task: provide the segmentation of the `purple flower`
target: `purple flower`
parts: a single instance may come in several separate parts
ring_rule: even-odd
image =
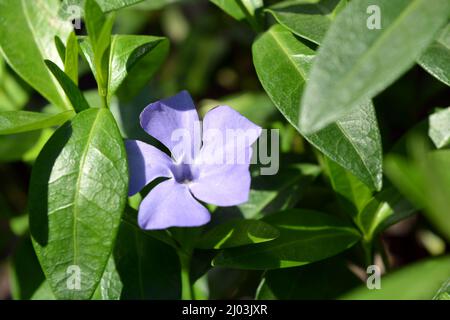
[[[219,106],[209,111],[204,117],[202,130],[194,104],[188,92],[183,91],[174,96],[151,104],[144,109],[140,116],[140,124],[145,131],[163,144],[170,150],[172,157],[150,145],[136,140],[126,140],[126,147],[128,156],[130,177],[129,196],[139,192],[143,187],[156,178],[161,177],[170,178],[155,186],[142,201],[139,208],[138,223],[143,230],[164,229],[170,227],[190,227],[204,225],[210,221],[210,213],[196,199],[219,206],[229,206],[245,203],[248,199],[251,178],[249,168],[252,151],[251,146],[261,134],[261,128],[257,126],[228,106]]]

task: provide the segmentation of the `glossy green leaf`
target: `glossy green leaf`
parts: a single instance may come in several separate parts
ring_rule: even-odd
[[[31,300],[56,300],[56,298],[52,291],[52,290],[48,282],[49,281],[44,281],[34,293],[31,298]]]
[[[111,46],[109,55],[110,65],[108,79],[108,86],[107,93],[109,103],[114,94],[118,94],[121,98],[127,100],[135,96],[149,81],[160,67],[168,53],[169,45],[167,39],[162,37],[131,35],[114,35],[111,39]],[[92,47],[88,38],[81,38],[80,46],[86,59],[90,65],[96,77],[98,77],[98,71],[95,70],[95,64]],[[146,69],[146,73],[141,71]]]
[[[66,47],[64,43],[62,41],[58,36],[55,36],[54,41],[55,41],[55,45],[61,60],[61,61],[65,61],[65,53]]]
[[[278,237],[279,233],[277,229],[262,221],[257,220],[235,219],[218,225],[209,230],[201,236],[195,246],[196,247],[202,249],[218,249],[242,246],[243,245],[270,241]]]
[[[391,225],[399,221],[408,217],[417,210],[407,201],[393,188],[389,187],[384,190],[373,197],[362,210],[355,221],[364,235],[364,237],[367,241],[371,241],[377,233],[382,231]]]
[[[73,117],[74,113],[72,111],[68,111],[57,114],[49,114],[26,111],[0,111],[0,135],[12,134],[36,130],[49,127],[61,125],[68,120]]]
[[[298,126],[298,101],[300,100],[310,66],[314,57],[314,51],[299,41],[286,29],[279,25],[275,25],[261,36],[255,42],[253,46],[253,60],[260,82],[267,93],[279,110],[294,127],[313,145],[328,157],[348,170],[372,189],[381,189],[382,181],[382,159],[381,140],[374,110],[371,103],[367,102],[356,112],[316,133],[305,135]]]
[[[51,61],[45,60],[46,65],[58,81],[68,97],[73,108],[76,112],[80,112],[89,108],[89,105],[84,96],[70,77],[63,72],[58,66]]]
[[[85,2],[83,7],[84,9],[84,18],[86,26],[87,32],[92,43],[95,46],[98,41],[102,29],[104,24],[105,24],[106,18],[97,1],[95,0],[90,0]],[[81,2],[79,5],[81,6]]]
[[[98,38],[96,42],[94,42],[91,37],[91,42],[93,46],[94,58],[94,66],[97,72],[95,73],[100,95],[103,99],[107,99],[108,92],[108,88],[110,59],[108,54],[110,50],[112,29],[114,22],[114,16],[108,16],[105,21],[102,28]]]
[[[289,0],[287,1],[283,1],[272,6],[267,9],[275,18],[278,22],[295,34],[317,44],[321,43],[325,34],[330,26],[336,15],[343,7],[346,4],[347,0],[327,0],[317,1],[310,3],[303,0]]]
[[[94,300],[120,300],[121,295],[123,287],[114,259],[113,253],[109,258],[109,259],[102,277],[98,286],[92,298]]]
[[[372,197],[372,191],[356,177],[344,168],[328,158],[324,158],[324,162],[328,175],[330,179],[331,185],[337,196],[337,199],[345,212],[347,214],[355,220],[366,204]]]
[[[441,32],[435,41],[431,43],[431,44],[418,60],[418,63],[427,71],[436,78],[449,86],[450,86],[450,24],[448,24]]]
[[[410,158],[407,159],[397,155],[389,155],[385,162],[386,174],[396,187],[413,203],[419,208],[424,208],[424,214],[437,230],[439,230],[446,239],[450,241],[450,212],[448,208],[450,204],[450,170],[448,170],[450,163],[450,150],[438,150],[431,152],[424,146],[422,142],[416,139],[409,142],[409,150]]]
[[[373,0],[361,0],[350,2],[336,18],[318,51],[317,58],[311,69],[310,77],[301,100],[299,126],[306,133],[314,132],[343,117],[359,109],[364,102],[373,97],[388,86],[413,65],[422,52],[432,41],[436,32],[446,23],[450,10],[450,3],[446,0],[435,0],[432,4],[427,0],[378,0],[373,8]],[[374,22],[378,16],[381,20],[379,30]]]
[[[443,110],[440,110],[433,114],[429,118],[429,135],[433,142],[437,148],[442,148],[446,146],[450,145],[450,107]]]
[[[143,87],[147,85],[149,81],[162,64],[168,53],[169,49],[169,43],[167,39],[162,37],[131,35],[116,35],[112,37],[110,52],[110,66],[108,78],[108,102],[117,91],[119,97],[129,99],[133,97],[139,93]]]
[[[450,300],[450,277],[449,280],[445,281],[442,286],[433,298],[433,300]]]
[[[64,67],[64,71],[73,82],[76,85],[78,85],[78,41],[76,36],[73,31],[68,38],[65,53]]]
[[[117,126],[109,110],[103,108],[86,110],[76,115],[71,122],[58,129],[42,150],[34,165],[31,178],[29,206],[30,214],[30,228],[36,252],[47,279],[56,297],[68,299],[89,299],[98,285],[113,247],[121,216],[126,202],[128,177],[125,148]],[[67,282],[72,281],[77,266],[81,272],[80,285],[79,290],[74,290],[74,285],[68,287]]]
[[[72,30],[71,22],[59,19],[57,13],[59,5],[59,0],[38,0],[34,1],[0,0],[0,9],[2,16],[0,23],[0,50],[5,59],[14,70],[20,76],[41,94],[51,103],[63,109],[67,109],[67,99],[63,91],[43,62],[45,58],[54,61],[62,68],[62,63],[54,42],[54,37],[59,36],[64,42]]]
[[[303,265],[324,259],[335,255],[349,248],[357,242],[360,238],[358,231],[344,223],[335,217],[323,213],[306,210],[295,209],[281,212],[265,217],[264,221],[277,228],[281,234],[274,240],[268,242],[223,250],[213,261],[214,266],[220,266],[243,269],[276,269]]]
[[[433,298],[434,294],[438,291],[443,282],[447,280],[450,276],[450,257],[447,256],[439,258],[422,261],[405,267],[392,273],[386,275],[381,278],[381,290],[371,290],[365,285],[351,291],[343,296],[342,299],[361,300],[427,300]]]
[[[122,284],[115,266],[114,259],[111,254],[99,284],[91,300],[116,300],[120,299],[122,288]],[[47,280],[44,280],[39,287],[33,294],[31,298],[33,300],[57,300]]]
[[[344,211],[350,216],[361,231],[367,241],[371,241],[376,234],[391,225],[411,215],[417,210],[407,201],[392,187],[386,188],[372,197],[372,192],[360,181],[349,172],[332,161],[325,159],[325,164],[331,183],[333,189],[336,193],[337,199]]]
[[[360,281],[349,269],[345,260],[341,258],[332,258],[303,266],[285,269],[271,270],[265,272],[261,283],[256,294],[256,298],[260,300],[273,300],[277,299],[284,300],[299,300],[304,299],[308,300],[325,299],[334,299],[358,285]]]

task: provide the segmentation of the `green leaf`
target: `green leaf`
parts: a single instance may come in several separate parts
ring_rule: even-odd
[[[169,49],[169,43],[167,39],[162,37],[131,35],[114,35],[111,40],[109,73],[108,78],[108,101],[110,101],[113,95],[117,92],[119,97],[129,99],[137,95],[143,87],[147,85],[149,81],[162,64],[168,53]]]
[[[0,111],[0,135],[20,133],[60,125],[73,117],[74,113],[72,111],[68,111],[56,114],[49,114],[26,111]]]
[[[445,282],[444,282],[442,286],[433,298],[433,300],[450,300],[450,278]]]
[[[111,15],[106,16],[102,11],[96,1],[92,0],[85,3],[85,19],[89,38],[89,42],[85,44],[90,46],[84,54],[92,70],[97,82],[99,94],[105,107],[107,104],[107,93],[108,71],[110,60],[108,57],[108,53],[111,42],[111,34],[115,16]],[[81,50],[86,49],[85,46],[81,46]],[[93,55],[88,57],[87,53]]]
[[[71,104],[73,108],[76,112],[80,112],[89,108],[89,105],[86,100],[84,96],[70,77],[63,72],[56,64],[48,60],[44,60],[48,68],[58,80],[61,86],[69,99]]]
[[[260,300],[272,300],[276,299],[285,300],[299,300],[334,299],[358,285],[360,281],[349,269],[345,260],[339,257],[325,260],[303,266],[292,268],[273,270],[265,272],[261,283],[256,294],[256,298]]]
[[[263,18],[260,13],[264,5],[262,0],[236,0],[241,9],[244,13],[245,16],[247,20],[254,30],[258,32],[263,30],[262,26],[262,22]]]
[[[42,150],[34,165],[31,177],[29,206],[30,214],[30,228],[36,252],[47,279],[56,297],[64,299],[87,299],[91,297],[99,282],[113,247],[122,213],[126,204],[128,175],[125,149],[117,126],[109,110],[92,108],[77,114],[72,121],[58,129]],[[77,266],[81,272],[81,283],[80,290],[69,289],[66,282],[71,280],[71,266]]]
[[[240,205],[233,207],[219,207],[214,211],[214,215],[218,220],[222,217],[243,217],[247,219],[258,219],[268,214],[291,208],[298,203],[307,187],[313,182],[320,172],[320,167],[310,164],[297,164],[295,165],[290,165],[280,168],[279,172],[275,175],[265,175],[261,174],[260,168],[254,168],[251,170],[252,178],[252,183],[248,201]]]
[[[243,269],[270,269],[283,268],[303,265],[324,259],[337,254],[349,248],[360,239],[359,233],[335,217],[323,213],[307,210],[293,209],[268,216],[263,220],[279,230],[280,236],[274,240],[268,242],[223,250],[213,261],[213,266],[220,266]]]
[[[114,257],[119,275],[123,286],[121,299],[180,299],[180,272],[178,258],[173,248],[159,241],[154,239],[145,232],[134,225],[125,222],[121,224],[114,253]]]
[[[263,7],[263,0],[238,0],[236,1],[240,2],[247,12],[252,16],[254,16],[259,9]]]
[[[398,155],[390,155],[386,157],[385,164],[386,174],[396,187],[414,204],[419,208],[424,208],[424,214],[439,232],[440,231],[445,238],[450,241],[450,212],[448,208],[450,204],[450,170],[448,170],[450,163],[450,150],[438,150],[430,152],[421,140],[413,139],[408,142],[410,158],[408,159]]]
[[[422,52],[432,41],[435,33],[446,23],[450,10],[450,2],[446,0],[435,0],[431,6],[428,0],[378,0],[376,4],[380,11],[381,24],[380,29],[368,29],[373,19],[377,17],[377,13],[367,12],[373,4],[373,0],[361,0],[350,2],[336,18],[318,51],[317,57],[311,69],[310,78],[301,101],[299,125],[304,132],[309,133],[319,130],[331,123],[359,109],[364,102],[373,97],[388,86],[413,65]]]
[[[34,163],[37,157],[42,149],[53,134],[55,130],[56,129],[50,128],[46,128],[42,130],[38,140],[36,142],[27,152],[23,154],[22,159],[22,161],[26,162],[31,164]]]
[[[264,89],[280,111],[293,126],[314,146],[328,157],[348,170],[371,188],[379,190],[382,185],[382,157],[381,140],[373,106],[370,102],[366,102],[356,112],[316,133],[305,135],[298,126],[298,101],[300,100],[310,66],[314,57],[314,51],[299,41],[287,30],[279,25],[275,25],[257,39],[253,45],[253,59],[258,77]]]
[[[85,2],[83,8],[84,6],[84,18],[86,26],[87,32],[92,43],[95,46],[100,36],[100,33],[105,23],[106,19],[104,14],[96,0],[90,0]],[[81,6],[81,2],[77,5]]]
[[[241,20],[245,18],[245,14],[242,10],[237,1],[239,0],[209,0],[213,3],[235,19],[237,20]]]
[[[418,63],[427,71],[436,78],[449,86],[450,86],[450,22],[439,35],[435,41],[431,44],[418,60]]]
[[[293,165],[283,168],[275,175],[270,176],[262,175],[259,170],[252,172],[252,186],[250,191],[249,200],[245,203],[237,207],[245,218],[260,218],[267,213],[274,212],[290,208],[296,204],[300,200],[302,193],[309,184],[317,177],[320,172],[320,167],[310,164],[301,164],[297,165]]]
[[[365,240],[370,241],[380,232],[384,230],[391,225],[399,221],[408,217],[417,211],[408,201],[406,201],[394,188],[390,187],[375,195],[367,204],[358,216],[355,222],[360,228],[364,235]]]
[[[433,142],[437,148],[442,148],[446,146],[450,145],[450,107],[443,110],[440,110],[433,114],[429,118],[429,135]]]
[[[54,37],[58,36],[65,42],[72,29],[71,22],[60,19],[57,14],[59,0],[38,0],[34,1],[0,0],[0,10],[2,17],[0,21],[0,50],[5,59],[15,72],[47,99],[51,103],[63,109],[67,109],[67,100],[63,91],[44,64],[44,59],[55,61],[62,68],[62,63],[54,42]]]
[[[107,12],[118,10],[123,8],[137,4],[145,0],[95,0],[95,1],[101,10],[106,13]],[[85,0],[63,0],[63,8],[66,8],[72,5],[78,6],[82,8],[85,7]],[[94,2],[94,0],[90,0],[86,2]],[[151,2],[155,1],[157,0],[151,0]]]
[[[272,240],[278,237],[279,233],[276,228],[262,221],[241,219],[234,219],[218,225],[209,230],[201,236],[195,246],[196,248],[205,249],[220,249],[240,246],[248,244],[259,243]]]
[[[343,7],[346,4],[347,0],[329,0],[315,1],[311,3],[300,0],[291,0],[287,1],[283,1],[268,8],[267,11],[271,13],[279,23],[297,35],[315,43],[319,45],[322,41],[335,16]]]
[[[328,158],[325,158],[324,164],[327,172],[330,179],[331,185],[337,196],[337,199],[345,212],[355,220],[366,204],[372,197],[372,191],[349,171]]]
[[[58,36],[55,36],[54,39],[56,48],[58,52],[59,56],[61,60],[61,61],[65,61],[65,55],[66,47],[64,43],[62,41]]]
[[[48,282],[48,281],[45,280],[34,293],[31,298],[31,300],[56,300],[56,298],[52,291],[52,290]]]
[[[94,300],[120,300],[121,295],[123,287],[119,274],[116,267],[113,254],[109,258],[109,259],[102,277],[98,286],[92,298]]]
[[[29,95],[26,89],[24,89],[22,84],[20,84],[14,76],[7,70],[5,66],[5,62],[0,54],[0,111],[7,111],[18,110],[22,109],[25,105],[29,98]]]
[[[41,132],[37,131],[33,131],[29,132],[26,132],[4,136],[0,136],[0,162],[4,162],[21,161],[24,156],[38,143],[41,136]]]
[[[148,230],[150,231],[145,231],[145,234],[152,237],[157,240],[161,241],[175,249],[179,248],[178,247],[176,241],[171,237],[167,230]],[[123,218],[122,216],[123,221],[134,227],[142,232],[144,232],[137,224],[138,218],[138,213],[137,209],[127,206],[124,213]],[[140,205],[141,199],[136,203],[136,208]]]
[[[122,284],[115,266],[114,259],[112,254],[109,259],[104,272],[100,281],[99,285],[93,295],[92,300],[119,300],[121,295],[122,288]],[[39,287],[34,293],[31,298],[33,300],[57,300],[47,280],[44,280]]]
[[[108,16],[101,30],[99,37],[95,43],[92,39],[94,58],[94,65],[96,70],[96,74],[95,72],[97,83],[98,83],[99,93],[102,98],[107,99],[108,91],[108,74],[110,65],[110,61],[108,53],[111,43],[111,35],[112,29],[114,22],[114,16]]]
[[[75,85],[78,85],[78,41],[76,36],[73,31],[68,38],[65,52],[64,69],[65,74],[72,80]]]
[[[431,299],[438,290],[444,281],[450,277],[450,256],[446,256],[440,258],[427,260],[412,264],[392,273],[386,275],[381,278],[381,290],[371,290],[365,285],[351,291],[343,296],[342,299],[359,300],[426,300]]]
[[[131,35],[113,35],[111,38],[111,46],[109,52],[109,75],[105,76],[108,80],[107,87],[107,95],[108,103],[110,103],[113,95],[117,94],[124,100],[128,100],[137,95],[142,88],[146,85],[160,67],[168,53],[169,43],[167,39],[162,37]],[[80,47],[96,78],[98,78],[98,70],[95,69],[95,64],[92,47],[88,38],[80,38]],[[146,69],[146,73],[141,71]]]

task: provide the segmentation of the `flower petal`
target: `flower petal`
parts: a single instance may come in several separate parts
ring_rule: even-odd
[[[196,164],[248,164],[251,156],[251,145],[257,140],[261,133],[261,128],[253,123],[233,109],[227,106],[218,106],[208,112],[205,116],[203,123],[203,145],[199,155],[196,159]]]
[[[184,158],[193,159],[196,151],[200,149],[200,127],[198,115],[191,97],[187,91],[183,91],[168,99],[164,99],[149,105],[143,110],[140,116],[140,122],[143,129],[149,134],[164,144],[172,153],[172,155],[176,160],[180,161]]]
[[[140,191],[143,187],[156,178],[161,177],[173,177],[170,168],[172,164],[172,159],[163,152],[149,144],[136,140],[126,140],[125,145],[128,159],[130,180],[129,185],[129,194],[130,196]]]
[[[227,164],[223,165],[205,165],[199,166],[199,177],[188,185],[193,195],[200,200],[208,203],[220,206],[228,206],[237,205],[248,201],[251,179],[249,169],[249,165],[237,164]]]
[[[187,185],[178,183],[172,178],[157,185],[142,201],[139,209],[138,220],[139,226],[143,229],[148,230],[165,229],[171,227],[190,227],[203,225],[209,222],[210,216],[208,210],[199,203],[191,194]]]

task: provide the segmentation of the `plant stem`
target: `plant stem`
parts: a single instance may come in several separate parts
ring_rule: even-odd
[[[367,267],[374,264],[373,257],[372,242],[363,240],[362,243],[363,251],[364,249],[365,261],[366,267]]]
[[[190,268],[191,256],[191,252],[187,252],[181,249],[179,249],[177,253],[179,257],[181,270],[181,280],[182,290],[181,299],[184,300],[191,300],[194,298],[190,279]]]

